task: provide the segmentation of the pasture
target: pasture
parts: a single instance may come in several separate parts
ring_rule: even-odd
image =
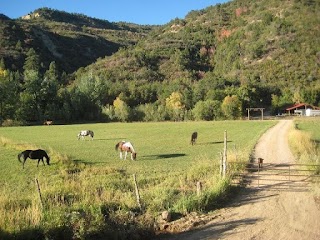
[[[223,150],[224,131],[227,130],[228,140],[228,161],[247,161],[256,142],[267,129],[277,123],[273,121],[222,121],[220,122],[190,122],[132,123],[120,123],[36,126],[0,128],[1,145],[0,174],[0,213],[2,217],[0,224],[3,234],[19,233],[23,230],[38,231],[47,237],[60,234],[66,230],[71,237],[88,237],[87,233],[99,235],[113,232],[109,222],[125,228],[126,224],[141,225],[129,214],[138,211],[132,175],[136,174],[144,215],[154,216],[164,210],[182,213],[213,208],[216,200],[228,187],[228,180],[220,178],[219,173],[220,154]],[[19,151],[40,148],[47,150],[50,157],[50,166],[37,165],[36,161],[27,159],[24,170],[17,158]],[[132,142],[137,153],[137,160],[121,160],[115,146],[121,139]],[[77,140],[78,131],[87,129],[94,130],[94,139]],[[195,185],[197,181],[202,181],[204,188],[202,196],[196,197]],[[195,145],[190,145],[191,135],[193,131],[198,131],[198,138]],[[42,196],[42,205],[35,184],[35,179],[39,180]],[[151,220],[143,225],[147,229],[152,225]],[[53,225],[65,226],[61,229],[53,229]]]

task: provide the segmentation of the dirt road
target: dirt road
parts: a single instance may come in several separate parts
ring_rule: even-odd
[[[281,186],[281,182],[277,184],[273,181],[266,182],[258,187],[256,185],[250,185],[231,202],[228,206],[213,213],[209,222],[197,229],[190,231],[173,235],[164,239],[182,239],[186,240],[203,239],[229,239],[235,240],[258,239],[283,239],[298,240],[305,239],[312,240],[320,239],[320,209],[316,204],[313,195],[308,189],[308,183],[304,183],[299,180],[299,188],[293,180],[290,186],[286,185]],[[293,121],[288,120],[283,120],[264,134],[259,141],[255,149],[255,158],[262,157],[266,164],[290,163],[294,162],[294,158],[290,151],[287,141],[287,133]]]

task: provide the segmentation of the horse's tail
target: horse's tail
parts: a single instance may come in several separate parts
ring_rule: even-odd
[[[22,153],[22,152],[18,154],[18,158],[19,162],[21,162],[21,158],[20,160]]]
[[[115,146],[115,150],[117,151],[119,147],[120,143],[119,141]]]

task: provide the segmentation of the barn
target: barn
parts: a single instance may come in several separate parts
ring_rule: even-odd
[[[313,116],[320,115],[320,107],[317,107],[310,104],[304,103],[298,103],[300,104],[295,104],[287,108],[286,107],[286,112],[288,115],[292,115],[309,116]]]

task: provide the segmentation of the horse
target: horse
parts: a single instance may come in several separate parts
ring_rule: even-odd
[[[44,121],[43,125],[44,123],[44,125],[48,125],[48,126],[53,124],[53,121],[51,120],[48,120]]]
[[[193,132],[191,136],[191,143],[190,141],[191,145],[194,145],[196,142],[198,135],[198,133],[197,132]]]
[[[38,150],[26,150],[18,154],[18,160],[23,163],[23,168],[24,170],[24,165],[27,159],[29,158],[34,160],[38,159],[37,168],[38,166],[40,161],[40,159],[45,167],[45,164],[43,158],[46,158],[47,165],[50,165],[50,159],[46,152],[47,151],[45,151],[41,149],[36,149]],[[23,162],[21,161],[21,157],[23,157]]]
[[[124,159],[125,161],[128,153],[129,151],[131,154],[131,160],[136,160],[137,153],[135,151],[133,145],[129,142],[121,141],[115,145],[115,150],[120,152],[120,159],[123,159],[123,151],[125,154]]]
[[[85,136],[90,136],[93,141],[94,133],[92,130],[81,130],[77,136],[79,141],[80,137],[83,139],[81,140],[83,140]]]

